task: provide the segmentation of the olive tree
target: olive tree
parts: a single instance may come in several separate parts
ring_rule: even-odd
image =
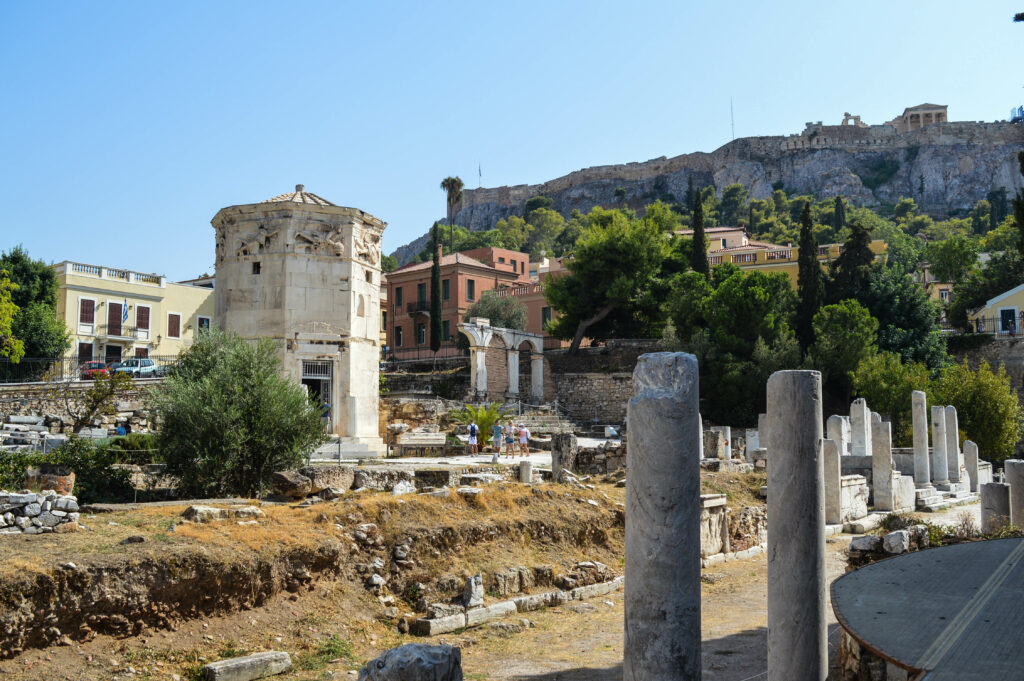
[[[319,411],[301,387],[284,376],[273,342],[267,339],[251,342],[230,334],[214,331],[202,334],[197,342],[183,354],[176,370],[159,386],[152,390],[152,403],[159,422],[158,445],[167,463],[169,473],[178,477],[181,495],[196,497],[226,495],[255,496],[269,488],[270,478],[275,471],[297,467],[308,453],[325,439]]]

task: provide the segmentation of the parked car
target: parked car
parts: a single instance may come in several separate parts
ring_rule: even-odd
[[[104,362],[100,361],[89,361],[81,364],[80,369],[80,374],[81,380],[93,380],[98,376],[105,376],[109,374],[110,370]]]
[[[111,373],[115,372],[122,364],[119,360],[114,362],[108,362],[107,365],[108,372]]]
[[[124,361],[114,370],[118,372],[127,373],[133,377],[152,377],[156,374],[157,367],[155,363],[152,359],[144,358],[132,358]]]
[[[179,366],[179,362],[170,362],[172,363],[163,364],[157,367],[153,375],[156,377],[165,377],[173,374]]]

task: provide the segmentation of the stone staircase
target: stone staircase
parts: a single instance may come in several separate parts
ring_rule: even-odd
[[[929,485],[916,488],[916,509],[920,511],[935,512],[947,509],[954,506],[972,503],[978,500],[978,495],[969,491],[969,483],[965,482],[937,485]]]
[[[523,424],[529,429],[532,436],[545,436],[557,433],[571,433],[576,430],[573,423],[554,411],[531,411],[518,416],[512,416],[511,418],[515,424]]]

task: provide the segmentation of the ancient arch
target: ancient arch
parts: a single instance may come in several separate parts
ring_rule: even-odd
[[[543,336],[527,332],[490,326],[489,319],[473,318],[467,323],[459,323],[458,328],[459,332],[466,337],[470,345],[472,392],[477,398],[484,398],[499,391],[504,391],[504,396],[510,398],[520,398],[519,377],[520,347],[525,343],[530,348],[531,375],[530,398],[538,403],[544,400],[544,375]],[[487,359],[488,348],[493,353],[497,346],[503,348],[506,354],[507,382],[501,386],[489,384],[496,382],[496,378],[488,376]]]

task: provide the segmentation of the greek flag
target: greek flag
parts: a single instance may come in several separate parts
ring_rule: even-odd
[[[128,307],[127,300],[125,297],[122,309],[122,320],[121,318],[122,323],[127,322],[128,318]]]

